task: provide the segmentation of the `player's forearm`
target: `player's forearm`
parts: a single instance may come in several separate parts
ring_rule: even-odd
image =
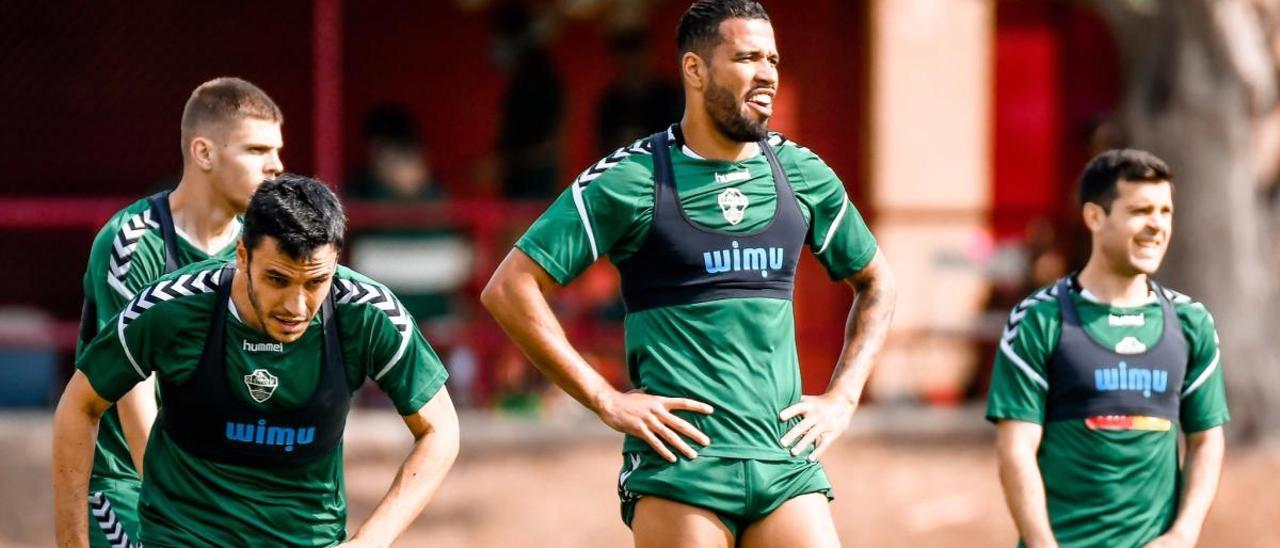
[[[58,404],[54,418],[52,458],[52,477],[55,511],[55,530],[57,547],[73,547],[88,546],[87,500],[89,480],[93,462],[94,446],[101,412],[65,397]]]
[[[548,303],[541,287],[532,276],[504,276],[501,269],[482,293],[481,301],[498,323],[536,367],[553,382],[575,399],[593,411],[599,412],[603,399],[616,390],[573,348]]]
[[[140,383],[116,403],[122,430],[133,462],[140,478],[143,472],[143,459],[151,428],[157,414],[157,405],[155,399],[154,376]]]
[[[1186,486],[1178,516],[1171,529],[1193,542],[1199,537],[1202,525],[1214,499],[1220,477],[1225,446],[1222,427],[1217,427],[1187,436],[1187,449],[1185,469],[1186,479]]]
[[[417,518],[430,502],[456,458],[459,447],[459,438],[457,425],[455,417],[452,423],[434,426],[431,432],[417,440],[413,448],[402,464],[390,487],[371,515],[357,531],[351,540],[376,546],[389,546]]]
[[[1023,542],[1030,548],[1052,547],[1057,545],[1053,535],[1048,516],[1043,480],[1033,451],[1029,451],[1024,447],[1014,447],[1009,444],[998,444],[998,464],[1001,483],[1007,504]]]
[[[896,298],[896,283],[887,263],[878,255],[873,261],[875,268],[852,277],[849,282],[857,292],[846,323],[844,344],[834,372],[829,391],[855,403],[860,399],[863,388],[886,338],[895,308]]]

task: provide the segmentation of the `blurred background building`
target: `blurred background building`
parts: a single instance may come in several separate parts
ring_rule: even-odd
[[[344,195],[353,231],[345,262],[396,289],[450,369],[455,400],[468,409],[555,420],[583,412],[546,383],[476,304],[485,280],[531,221],[580,171],[609,151],[677,120],[681,104],[673,30],[688,2],[680,0],[462,0],[418,2],[283,1],[194,3],[144,0],[125,3],[13,3],[0,16],[0,199],[0,407],[50,408],[71,372],[83,273],[92,236],[111,213],[137,198],[179,178],[178,120],[192,87],[222,74],[244,77],[265,89],[285,111],[283,160],[288,171],[318,176]],[[816,152],[838,173],[890,259],[901,282],[897,319],[868,391],[869,409],[964,406],[984,397],[992,354],[1010,307],[1028,292],[1083,264],[1089,248],[1074,199],[1074,179],[1089,156],[1108,147],[1148,143],[1133,134],[1126,43],[1141,38],[1160,47],[1155,25],[1117,36],[1113,10],[1126,9],[1155,21],[1178,2],[1127,0],[809,0],[767,2],[783,60],[772,128]],[[979,516],[1003,516],[989,453],[971,448],[956,461],[872,448],[857,457],[884,460],[884,477],[845,476],[904,491],[885,502],[901,509],[869,514],[853,505],[847,523],[919,532],[917,545],[984,546],[1013,543],[1012,524]],[[570,337],[594,365],[621,388],[626,384],[616,272],[602,260],[554,300]],[[852,296],[805,255],[794,295],[804,391],[821,393],[830,378]],[[1271,235],[1280,230],[1279,170],[1280,123],[1273,85],[1249,119],[1270,119],[1257,142],[1259,194],[1273,213]],[[1226,36],[1243,33],[1268,55],[1250,81],[1275,80],[1276,1],[1186,2],[1244,11],[1253,33],[1228,19]],[[950,482],[911,475],[940,462],[981,480],[981,487],[953,486],[986,497],[937,496],[918,505],[909,493]],[[613,522],[600,537],[577,537],[563,545],[608,545],[621,527]],[[934,415],[914,415],[877,426],[888,430],[934,420]],[[1280,458],[1250,464],[1260,477],[1276,477]],[[1208,299],[1225,333],[1247,333],[1221,318],[1225,306]],[[1191,42],[1167,51],[1215,51],[1215,42]],[[360,395],[365,407],[382,406],[376,387]],[[1264,268],[1260,261],[1219,263],[1221,269]],[[1213,546],[1266,546],[1211,536]],[[469,539],[459,545],[510,545],[506,541]],[[1280,515],[1280,502],[1267,498],[1263,514]],[[870,546],[897,545],[869,532]],[[1263,242],[1280,258],[1280,236]],[[1239,340],[1265,340],[1263,327]]]
[[[4,270],[0,299],[15,327],[0,336],[6,355],[48,376],[42,393],[22,396],[29,403],[47,403],[68,373],[86,251],[94,231],[117,206],[175,181],[180,171],[176,126],[183,102],[195,84],[217,75],[239,75],[265,88],[285,110],[286,169],[318,176],[341,190],[351,211],[353,235],[346,261],[396,289],[454,370],[464,400],[477,405],[532,405],[522,393],[547,389],[474,303],[484,280],[529,222],[580,170],[611,150],[678,120],[683,99],[675,69],[674,28],[684,1],[474,1],[370,4],[319,0],[312,3],[222,3],[205,7],[141,1],[124,6],[21,5],[8,7],[0,63],[0,114],[6,122],[0,159],[0,244],[20,267]],[[817,152],[840,174],[905,281],[892,341],[871,389],[876,399],[951,404],[979,395],[992,340],[1006,308],[1036,284],[1051,279],[1079,258],[1060,236],[1071,232],[1070,181],[1103,132],[1119,97],[1116,55],[1102,22],[1086,8],[1055,2],[780,2],[769,6],[785,61],[774,128]],[[823,390],[839,347],[850,295],[806,258],[796,290],[797,324],[807,392]],[[575,338],[618,383],[625,383],[613,268],[600,264],[566,292],[561,312]],[[48,325],[28,335],[34,317]]]

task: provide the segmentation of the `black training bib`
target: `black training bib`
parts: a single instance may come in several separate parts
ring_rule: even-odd
[[[796,267],[809,229],[775,151],[763,140],[758,143],[770,166],[777,195],[777,203],[772,220],[763,229],[745,233],[729,233],[701,226],[689,219],[679,200],[666,130],[651,136],[654,165],[654,202],[652,223],[645,240],[636,253],[617,265],[621,275],[621,290],[627,312],[740,297],[792,299]]]
[[[201,458],[222,463],[264,468],[305,464],[330,453],[341,441],[350,404],[352,388],[348,386],[332,290],[321,308],[323,337],[322,371],[315,390],[306,402],[292,409],[267,411],[254,408],[233,393],[225,372],[225,325],[235,267],[232,262],[221,272],[212,321],[201,359],[193,376],[184,383],[175,384],[161,378],[159,382],[164,404],[157,420],[168,436],[184,450]]]
[[[1068,276],[1057,282],[1057,297],[1063,321],[1061,338],[1051,359],[1048,374],[1049,387],[1046,416],[1047,420],[1081,419],[1100,416],[1151,416],[1176,421],[1179,416],[1181,392],[1189,358],[1188,345],[1173,307],[1162,289],[1152,284],[1161,305],[1163,320],[1162,332],[1155,346],[1140,354],[1121,354],[1097,344],[1083,329],[1078,312],[1071,298],[1072,284]]]

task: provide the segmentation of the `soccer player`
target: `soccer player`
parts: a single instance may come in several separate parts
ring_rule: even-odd
[[[1217,488],[1224,448],[1222,426],[1229,418],[1213,318],[1203,305],[1150,280],[1163,258],[1173,230],[1172,174],[1164,162],[1149,153],[1136,150],[1108,150],[1090,161],[1079,180],[1082,217],[1092,236],[1091,255],[1084,269],[1032,294],[1013,310],[995,361],[986,417],[997,424],[997,455],[1005,497],[1023,542],[1028,546],[1194,547]],[[1178,431],[1186,434],[1185,467],[1179,470]]]
[[[895,291],[889,267],[839,179],[813,152],[766,130],[778,84],[778,53],[768,15],[756,1],[696,1],[680,19],[677,42],[687,108],[680,122],[618,150],[584,171],[517,243],[481,294],[485,306],[537,367],[609,426],[626,434],[619,484],[623,519],[632,529],[637,546],[834,546],[838,543],[828,504],[831,487],[818,460],[848,426],[891,318]],[[604,254],[621,271],[629,375],[636,390],[624,393],[615,390],[571,347],[545,296],[573,279]],[[826,394],[802,397],[791,299],[797,261],[807,245],[834,280],[843,280],[857,291],[833,380]]]
[[[416,441],[387,494],[348,544],[387,547],[426,505],[457,454],[457,418],[444,385],[447,373],[407,312],[387,288],[336,263],[344,240],[345,218],[336,197],[320,181],[284,173],[274,181],[263,183],[248,206],[234,261],[210,260],[190,265],[141,290],[83,352],[55,413],[53,464],[58,546],[82,546],[86,541],[84,515],[94,434],[102,412],[153,372],[160,387],[159,414],[147,450],[139,507],[141,543],[160,546],[331,546],[346,538],[346,504],[343,492],[342,435],[353,392],[369,377],[389,396]]]
[[[214,257],[233,258],[241,227],[239,218],[261,181],[273,178],[283,170],[279,155],[282,145],[282,112],[270,97],[255,85],[238,78],[217,78],[197,86],[186,103],[181,120],[182,177],[176,189],[141,199],[113,215],[94,240],[84,280],[85,303],[77,352],[82,352],[87,345],[141,288],[182,266]],[[91,544],[96,547],[126,547],[137,538],[137,502],[143,453],[156,411],[153,382],[145,381],[130,391],[104,414],[96,443],[89,502]]]

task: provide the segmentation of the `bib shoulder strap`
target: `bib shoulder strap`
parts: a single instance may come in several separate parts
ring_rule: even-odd
[[[165,248],[165,275],[179,269],[178,256],[178,249],[175,229],[168,199],[170,192],[166,190],[154,194],[148,198],[151,208],[156,214]]]
[[[1056,284],[1056,298],[1058,302],[1061,316],[1065,326],[1080,328],[1081,324],[1079,314],[1071,297],[1071,284],[1070,277],[1062,277]]]

